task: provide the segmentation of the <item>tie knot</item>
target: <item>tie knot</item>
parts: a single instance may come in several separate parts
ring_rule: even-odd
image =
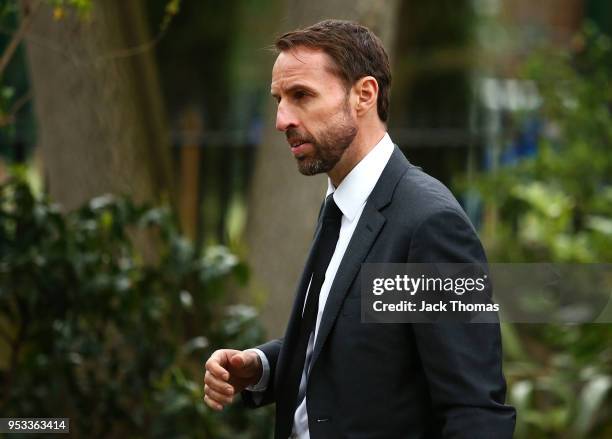
[[[333,193],[328,195],[326,199],[322,216],[324,221],[332,221],[338,224],[340,224],[342,216],[342,212],[339,208],[335,202],[333,197]]]

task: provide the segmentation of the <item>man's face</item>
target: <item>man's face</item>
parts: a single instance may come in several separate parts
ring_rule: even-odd
[[[271,93],[278,103],[276,122],[276,128],[285,133],[292,152],[297,161],[299,171],[306,176],[330,171],[340,159],[357,134],[358,128],[355,118],[351,112],[349,94],[343,82],[330,69],[332,61],[323,51],[299,47],[293,50],[280,53],[274,65],[272,73]]]

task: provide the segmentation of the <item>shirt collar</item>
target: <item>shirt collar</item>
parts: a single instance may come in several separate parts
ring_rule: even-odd
[[[374,147],[349,173],[342,181],[339,186],[335,189],[328,176],[328,187],[326,196],[333,193],[334,200],[344,215],[351,223],[359,212],[361,207],[366,201],[377,182],[394,150],[394,145],[387,132],[383,137]]]

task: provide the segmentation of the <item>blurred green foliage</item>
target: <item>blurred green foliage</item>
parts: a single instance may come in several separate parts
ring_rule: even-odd
[[[223,247],[212,247],[200,254],[178,233],[168,209],[136,205],[125,198],[106,196],[96,198],[75,212],[63,213],[45,198],[34,195],[21,171],[0,187],[0,412],[6,417],[70,417],[72,437],[270,438],[271,414],[269,410],[244,411],[238,403],[219,414],[208,410],[203,403],[203,363],[217,346],[250,347],[261,341],[263,335],[254,309],[244,306],[224,307],[222,301],[227,282],[243,282],[247,275],[246,267]]]
[[[542,103],[537,114],[515,114],[515,119],[538,116],[544,123],[536,156],[480,177],[476,185],[489,208],[485,239],[491,260],[498,262],[533,262],[540,261],[590,263],[612,261],[612,41],[590,26],[573,40],[573,50],[541,49],[531,56],[524,66],[523,79],[535,81]],[[508,325],[504,327],[505,372],[510,385],[509,396],[518,409],[517,438],[612,438],[612,326],[607,324],[563,325]]]

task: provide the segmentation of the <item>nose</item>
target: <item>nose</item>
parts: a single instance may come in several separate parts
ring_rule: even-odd
[[[298,126],[298,121],[294,113],[288,106],[282,102],[277,106],[276,125],[276,129],[279,131],[284,132],[291,128]]]

